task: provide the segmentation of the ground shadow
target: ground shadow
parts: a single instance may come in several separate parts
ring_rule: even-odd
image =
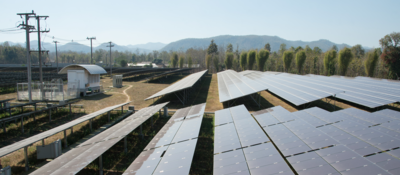
[[[101,93],[96,95],[90,96],[81,97],[84,98],[86,100],[100,100],[111,97],[113,95],[109,94]]]
[[[148,83],[163,84],[171,84],[191,74],[189,73],[175,73],[177,74],[163,76],[152,79],[148,81]]]

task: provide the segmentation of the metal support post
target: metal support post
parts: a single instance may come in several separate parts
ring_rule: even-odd
[[[64,136],[65,148],[69,147],[68,146],[67,139],[67,134],[65,129],[64,131]]]
[[[45,146],[45,141],[46,140],[42,139],[42,146]]]
[[[70,135],[74,134],[73,133],[73,127],[71,127],[71,134]]]
[[[102,175],[103,175],[103,166],[102,159],[102,155],[100,155],[99,158],[99,174]]]
[[[71,102],[69,105],[69,113],[72,118],[72,113]],[[57,68],[58,68],[58,67],[57,66]]]
[[[127,153],[127,136],[125,136],[124,139],[124,152]]]
[[[51,107],[49,110],[49,120],[51,123]]]
[[[92,133],[92,119],[88,120],[90,121],[90,130]]]
[[[28,171],[29,169],[28,155],[28,151],[27,147],[28,149],[27,145],[25,148],[24,146],[24,150],[25,164],[25,171]]]
[[[23,121],[23,117],[21,117],[21,129],[23,134],[24,134],[24,130]]]
[[[123,114],[123,106],[121,106],[121,114]]]
[[[110,111],[108,111],[108,122],[110,122]]]
[[[6,122],[4,122],[2,123],[3,127],[3,135],[4,133],[6,137]]]

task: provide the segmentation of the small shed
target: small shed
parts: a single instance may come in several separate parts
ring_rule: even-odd
[[[105,74],[107,73],[104,68],[101,67],[97,65],[91,65],[76,64],[72,65],[69,65],[61,69],[58,73],[59,74],[67,74],[68,80],[68,82],[79,82],[77,86],[78,86],[79,89],[83,94],[85,96],[87,91],[91,91],[92,93],[96,92],[100,92],[101,88],[100,81],[100,74]],[[69,86],[76,86],[76,83],[68,83],[68,89],[69,88],[74,88]]]

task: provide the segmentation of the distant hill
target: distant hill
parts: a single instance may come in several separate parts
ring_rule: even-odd
[[[180,49],[185,50],[192,48],[208,48],[209,45],[212,39],[214,39],[214,42],[218,45],[224,45],[225,48],[230,42],[233,46],[234,50],[236,49],[236,45],[239,44],[239,50],[259,49],[264,47],[265,43],[270,43],[272,51],[278,51],[281,44],[285,43],[288,50],[291,46],[296,47],[300,46],[304,48],[308,44],[311,48],[318,47],[325,51],[329,50],[334,44],[340,49],[344,47],[351,47],[346,44],[337,44],[325,39],[321,39],[317,41],[306,42],[304,41],[292,41],[286,40],[276,36],[272,36],[262,35],[264,36],[256,35],[239,36],[225,35],[219,36],[199,39],[193,38],[183,39],[169,44],[165,46],[165,47],[161,49],[167,51],[171,50],[175,51]]]
[[[158,42],[154,43],[150,42],[146,44],[129,45],[126,46],[129,48],[140,48],[149,50],[153,51],[151,50],[159,50],[166,46],[167,44],[162,43]]]

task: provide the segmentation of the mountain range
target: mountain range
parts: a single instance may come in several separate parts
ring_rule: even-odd
[[[161,42],[133,45],[118,45],[114,43],[112,50],[117,50],[121,52],[127,51],[132,52],[148,53],[154,50],[165,51],[175,51],[180,50],[185,51],[190,48],[207,48],[212,40],[219,46],[225,47],[229,44],[233,45],[234,51],[239,45],[239,50],[259,49],[263,48],[266,43],[269,43],[272,51],[278,51],[282,43],[286,44],[286,48],[302,46],[303,48],[307,45],[312,48],[318,47],[324,51],[329,50],[334,44],[340,49],[351,46],[347,44],[337,44],[325,39],[321,39],[316,41],[293,41],[284,39],[277,36],[257,35],[236,36],[230,35],[222,35],[208,38],[189,38],[180,40],[167,44],[159,43]],[[68,42],[70,43],[58,46],[58,51],[73,51],[86,53],[90,53],[90,46],[85,45],[75,42]],[[54,43],[43,42],[42,47],[43,50],[48,50],[51,52],[55,52],[55,47]],[[109,43],[103,43],[93,48],[93,51],[101,49],[108,51],[109,47],[106,47]],[[37,49],[38,41],[31,41],[31,49]],[[18,43],[8,42],[12,45],[19,44],[24,47],[24,43]],[[365,51],[372,48],[364,47]]]
[[[296,47],[300,46],[304,48],[307,44],[310,48],[318,47],[324,51],[329,50],[334,44],[340,49],[347,47],[352,47],[347,44],[337,44],[325,39],[321,39],[317,41],[312,41],[308,42],[304,41],[294,41],[286,40],[277,36],[272,36],[262,35],[264,36],[256,35],[239,36],[225,35],[213,37],[207,38],[201,38],[203,39],[193,38],[184,39],[174,42],[170,43],[161,49],[166,51],[173,50],[186,50],[190,48],[208,48],[208,47],[212,39],[218,46],[222,46],[226,48],[227,44],[232,44],[234,51],[239,45],[239,50],[259,49],[263,48],[265,44],[269,43],[271,47],[271,51],[278,51],[282,43],[286,44],[286,48],[288,49],[292,46],[296,48]],[[371,48],[364,47],[367,50]]]

